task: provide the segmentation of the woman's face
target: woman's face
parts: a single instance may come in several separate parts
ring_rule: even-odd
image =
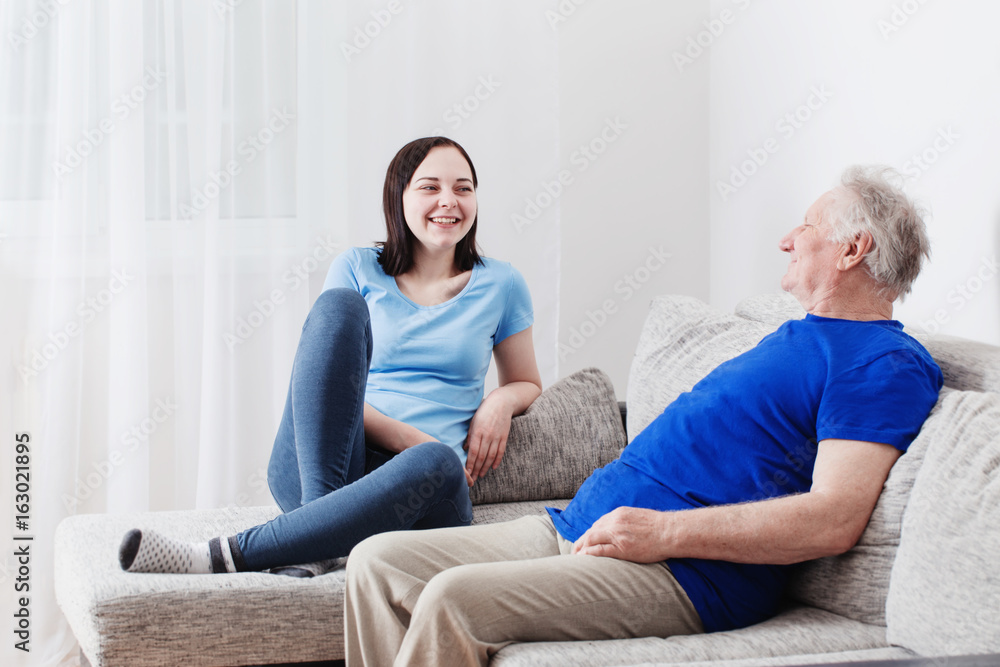
[[[418,167],[402,195],[403,211],[407,225],[418,241],[426,250],[436,251],[452,249],[465,237],[477,216],[477,200],[469,164],[456,148],[449,146],[439,146],[432,149]]]

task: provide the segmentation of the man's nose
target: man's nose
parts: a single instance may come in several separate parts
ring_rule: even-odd
[[[784,252],[790,252],[794,246],[794,241],[798,233],[800,228],[797,227],[786,234],[779,242],[779,249]]]

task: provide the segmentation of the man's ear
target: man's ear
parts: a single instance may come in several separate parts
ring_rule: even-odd
[[[873,239],[870,233],[866,231],[862,231],[856,236],[852,242],[845,243],[837,264],[837,268],[843,271],[847,271],[861,263],[873,247],[874,243]]]

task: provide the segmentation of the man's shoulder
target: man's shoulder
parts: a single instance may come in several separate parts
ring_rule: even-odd
[[[862,366],[890,358],[899,362],[910,360],[921,365],[937,366],[930,353],[914,338],[905,332],[902,324],[894,320],[861,321],[851,320],[835,320],[810,316],[804,319],[786,323],[794,329],[796,334],[814,337],[822,342],[822,346],[832,359],[847,365]]]

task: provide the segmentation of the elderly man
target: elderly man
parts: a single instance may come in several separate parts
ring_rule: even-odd
[[[491,655],[511,642],[665,636],[732,629],[764,620],[775,613],[790,564],[850,550],[863,532],[892,465],[914,439],[935,402],[943,379],[932,357],[892,319],[893,302],[908,293],[929,248],[923,222],[913,204],[886,177],[885,169],[851,168],[840,186],[820,197],[778,245],[791,258],[781,287],[795,296],[807,311],[805,319],[787,322],[751,350],[721,365],[673,403],[625,448],[619,459],[592,474],[565,510],[500,524],[376,536],[357,546],[349,558],[346,611],[348,665],[486,665]]]

